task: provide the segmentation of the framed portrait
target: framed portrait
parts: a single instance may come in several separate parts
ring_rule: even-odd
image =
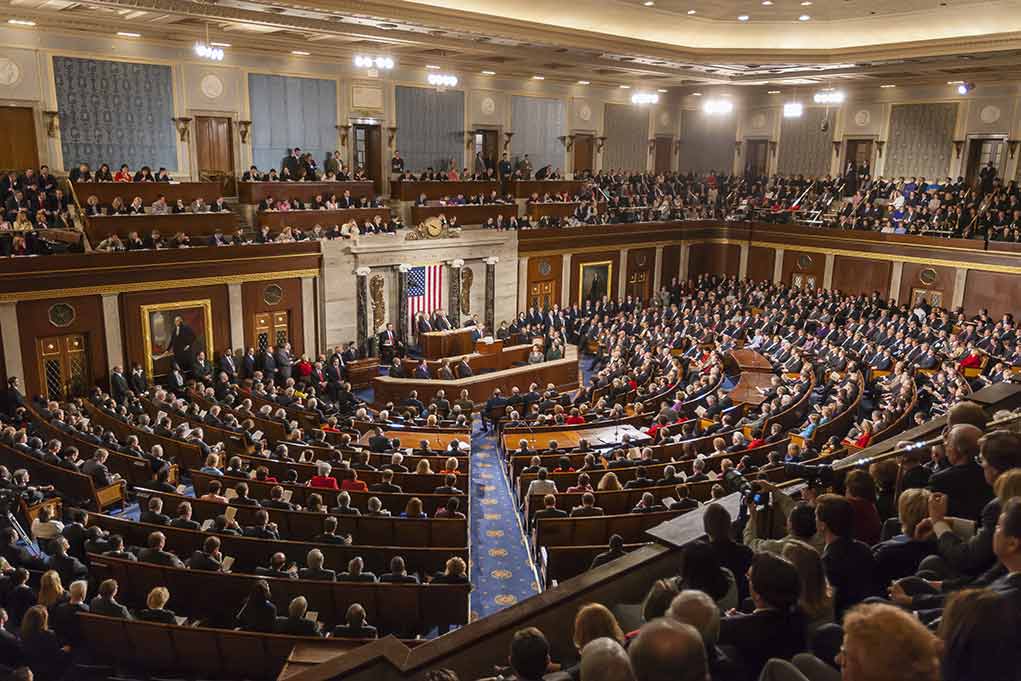
[[[211,360],[213,350],[211,300],[205,299],[141,306],[141,316],[146,372],[153,378],[169,374],[173,363],[177,363],[185,373],[191,370],[197,354],[204,351],[207,360]]]
[[[578,299],[580,305],[586,301],[591,300],[594,304],[606,296],[613,298],[617,297],[613,285],[613,261],[579,263],[579,292]]]
[[[943,307],[943,292],[938,290],[919,288],[912,288],[911,295],[911,306],[913,310],[923,299],[932,307]]]

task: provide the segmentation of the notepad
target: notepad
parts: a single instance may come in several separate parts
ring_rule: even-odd
[[[230,571],[235,561],[234,557],[230,556],[224,556],[221,562],[223,572],[224,571]]]
[[[229,500],[233,499],[237,497],[237,493],[235,489],[229,487],[224,490],[224,496]]]
[[[224,516],[228,522],[233,521],[235,517],[237,512],[237,507],[229,506],[225,511]]]
[[[313,622],[317,622],[318,618],[318,612],[314,611],[307,611],[305,615],[305,619]]]
[[[187,486],[182,484],[178,485],[176,489],[177,493],[182,495],[186,495],[187,490]]]
[[[287,489],[283,491],[282,500],[289,503],[293,495],[293,490]]]

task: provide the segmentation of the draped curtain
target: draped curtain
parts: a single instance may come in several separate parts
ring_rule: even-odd
[[[644,171],[647,165],[649,130],[649,113],[647,108],[628,104],[618,104],[606,103],[603,134],[608,138],[605,144],[602,167],[606,169],[619,169],[627,171]]]
[[[122,163],[128,163],[134,171],[144,165],[151,166],[154,171],[161,167],[177,170],[171,67],[162,65],[107,61],[57,56],[53,58],[55,88],[60,116],[61,144],[64,168],[72,168],[85,161],[94,169],[105,162],[115,169]]]
[[[564,147],[557,138],[564,135],[565,106],[561,100],[540,98],[525,96],[514,96],[512,100],[512,129],[516,132],[513,142],[516,160],[527,153],[534,171],[548,165],[563,172],[564,160]]]
[[[802,174],[808,177],[817,177],[827,175],[830,170],[830,159],[833,154],[830,133],[821,131],[821,125],[826,115],[825,107],[805,107],[800,118],[782,118],[777,172],[783,175]],[[836,114],[831,111],[829,117],[831,121]]]
[[[297,146],[304,152],[311,152],[321,167],[326,155],[337,149],[337,98],[336,81],[332,80],[281,76],[249,73],[249,94],[251,117],[251,138],[254,164],[264,171],[272,167],[279,169],[288,149]]]
[[[883,173],[888,176],[923,176],[933,180],[943,178],[948,174],[951,161],[951,150],[957,110],[957,103],[933,103],[929,104],[916,104],[894,105],[891,110],[889,139],[885,151],[886,161]]]
[[[691,172],[697,175],[705,174],[711,171],[729,175],[733,169],[737,121],[735,114],[723,115],[708,115],[701,111],[684,110],[682,116],[682,143],[680,151],[679,170],[685,173]]]
[[[464,92],[459,90],[439,91],[434,89],[406,86],[396,86],[396,113],[398,132],[397,146],[408,170],[419,173],[429,167],[436,170],[447,169],[452,159],[460,172],[462,166],[464,145],[463,135],[465,107]]]

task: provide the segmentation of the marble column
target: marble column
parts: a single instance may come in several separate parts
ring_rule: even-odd
[[[407,297],[408,291],[408,272],[410,268],[408,265],[402,264],[397,266],[397,318],[396,322],[397,336],[405,345],[409,345],[409,338],[408,301]]]
[[[891,271],[891,278],[888,298],[895,302],[899,302],[903,271],[903,261],[895,261],[892,266]]]
[[[371,268],[363,266],[356,269],[356,320],[357,342],[359,349],[367,356],[372,356],[371,340],[368,333],[369,323],[368,279]]]
[[[517,311],[526,311],[528,307],[528,267],[529,257],[519,257],[518,262],[518,288]]]
[[[496,267],[499,258],[495,256],[491,256],[483,259],[486,266],[485,283],[485,291],[484,322],[489,336],[495,334],[495,289]]]
[[[16,308],[16,303],[12,302],[0,303],[0,334],[2,334],[4,358],[4,364],[7,377],[18,377],[21,381],[21,390],[25,393],[27,383],[25,379],[19,327]]]
[[[829,289],[832,287],[832,282],[835,258],[834,254],[827,254],[825,261],[822,288]]]
[[[657,298],[660,289],[663,285],[662,266],[663,250],[664,246],[657,246],[655,251],[652,296]]]
[[[566,309],[571,306],[571,293],[570,289],[571,273],[571,253],[564,253],[562,256],[562,266],[560,282],[560,307]]]
[[[318,348],[316,332],[316,309],[315,286],[315,277],[308,276],[301,278],[302,301],[303,335],[304,352],[314,361],[318,354]]]
[[[743,279],[747,277],[748,263],[750,248],[749,244],[745,242],[740,243],[739,266],[738,278]]]
[[[460,319],[461,311],[461,279],[464,263],[464,259],[455,259],[448,263],[449,280],[448,291],[448,318],[454,327],[460,327],[461,323]]]
[[[686,242],[682,242],[681,245],[679,270],[678,274],[679,282],[683,285],[686,281],[688,277],[689,264],[690,244]]]
[[[244,331],[245,327],[243,307],[242,285],[239,283],[229,283],[228,288],[230,331],[231,344],[235,351],[241,355],[245,354],[246,347]]]
[[[784,249],[782,248],[775,249],[774,261],[773,282],[776,283],[781,283],[782,279],[784,255]]]
[[[112,369],[115,365],[124,368],[123,335],[118,300],[118,294],[102,294],[102,301],[104,329],[106,344],[108,366]]]
[[[963,306],[965,293],[965,289],[967,282],[968,268],[955,268],[954,291],[950,305],[951,309]],[[5,338],[5,349],[6,347],[6,336]]]
[[[628,257],[630,248],[622,248],[620,251],[618,281],[616,296],[616,301],[622,301],[626,299],[627,283]],[[613,298],[613,290],[608,286],[608,292],[611,298]]]

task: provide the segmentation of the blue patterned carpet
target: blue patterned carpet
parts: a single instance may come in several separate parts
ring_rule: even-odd
[[[470,577],[473,588],[471,596],[471,619],[476,619],[487,616],[538,593],[539,583],[508,480],[505,467],[501,463],[495,434],[480,432],[480,422],[476,420],[473,431],[471,463],[470,508],[471,562]]]

